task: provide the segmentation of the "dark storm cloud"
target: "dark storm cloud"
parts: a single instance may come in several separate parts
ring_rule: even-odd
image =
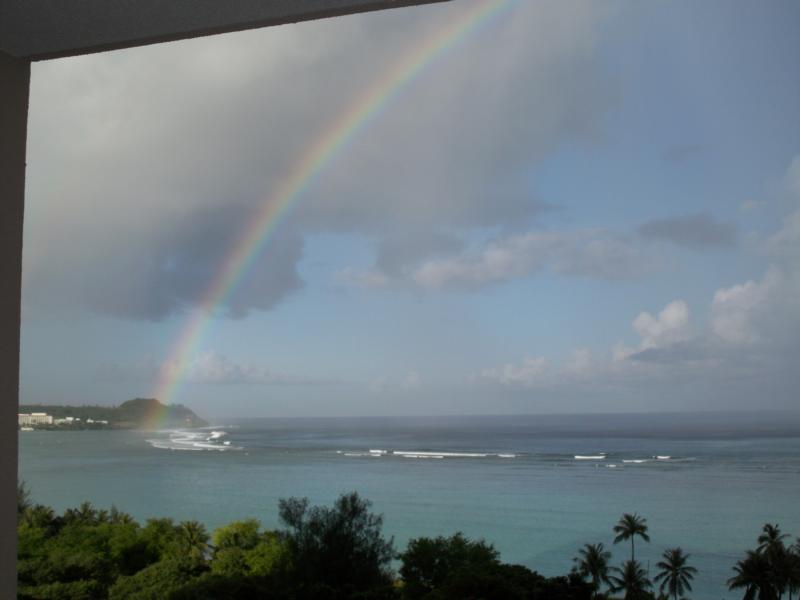
[[[28,211],[26,215],[25,300],[41,305],[86,304],[104,314],[156,320],[194,305],[251,215],[269,201],[296,164],[361,96],[413,49],[466,8],[461,2],[202,39],[37,64],[34,68],[29,136]],[[332,160],[303,194],[279,229],[290,232],[270,244],[267,263],[259,264],[224,307],[233,317],[273,307],[301,284],[296,271],[306,233],[349,233],[379,240],[377,263],[389,270],[458,248],[456,239],[477,229],[522,227],[536,217],[543,206],[530,192],[530,171],[567,139],[592,138],[614,95],[590,51],[605,14],[595,3],[522,5],[445,56],[397,94]],[[434,232],[424,241],[418,231],[454,231],[455,237]]]
[[[717,221],[711,215],[704,213],[699,213],[671,218],[651,220],[644,223],[638,228],[639,235],[647,239],[667,241],[679,245],[697,249],[719,247],[730,247],[736,245],[736,230],[733,224]]]
[[[140,237],[120,238],[117,244],[104,248],[103,254],[91,252],[80,258],[80,264],[70,262],[68,253],[58,269],[73,274],[69,279],[79,289],[75,300],[84,302],[98,313],[125,318],[159,320],[199,304],[230,256],[246,223],[252,216],[249,211],[237,206],[187,212],[178,223]],[[244,278],[244,284],[224,300],[224,306],[212,308],[235,318],[245,317],[251,310],[267,310],[303,285],[295,267],[302,255],[303,243],[299,236],[284,232],[268,241]],[[44,280],[36,278],[29,287],[28,300],[39,305],[48,299],[40,297],[48,292],[50,285],[66,285],[57,274],[50,271],[44,274]]]

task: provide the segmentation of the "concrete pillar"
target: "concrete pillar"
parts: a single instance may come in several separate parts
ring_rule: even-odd
[[[16,524],[16,499],[18,447],[17,419],[19,395],[19,368],[21,277],[27,117],[30,71],[30,63],[0,52],[0,596],[3,600],[16,598],[16,555],[17,547]]]

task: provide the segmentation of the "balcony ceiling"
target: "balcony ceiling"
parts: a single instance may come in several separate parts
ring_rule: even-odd
[[[437,2],[447,0],[0,0],[0,50],[15,57],[36,60],[100,51],[315,19],[376,10]]]

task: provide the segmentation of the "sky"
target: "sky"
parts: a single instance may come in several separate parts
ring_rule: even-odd
[[[508,2],[502,10],[429,62],[335,153],[279,220],[237,285],[211,308],[202,300],[256,216],[314,144],[383,76],[483,0],[407,8],[35,63],[31,86],[23,273],[21,403],[113,404],[160,393],[209,417],[645,412],[798,408],[800,376],[800,4],[790,1],[610,2]],[[192,322],[205,330],[178,360],[175,352]]]

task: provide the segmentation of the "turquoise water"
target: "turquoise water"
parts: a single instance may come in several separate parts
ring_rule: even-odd
[[[315,503],[330,503],[339,493],[356,490],[373,501],[375,510],[384,514],[386,531],[401,549],[411,536],[463,533],[495,543],[504,561],[521,563],[549,575],[567,573],[577,549],[585,542],[613,542],[612,527],[623,512],[638,512],[648,519],[652,544],[637,543],[637,556],[645,565],[657,562],[663,549],[679,545],[692,554],[692,563],[699,569],[693,599],[737,598],[724,586],[734,563],[754,543],[763,522],[776,522],[794,537],[800,534],[800,414],[765,415],[723,415],[407,418],[253,420],[223,423],[212,429],[226,433],[208,441],[211,430],[186,433],[172,432],[97,431],[20,433],[20,472],[33,491],[34,500],[62,509],[87,499],[99,506],[115,505],[141,519],[156,515],[199,520],[211,528],[247,515],[259,518],[266,527],[277,527],[277,500],[289,496],[307,496]],[[627,558],[629,545],[613,546],[615,564]],[[575,460],[574,455],[606,453],[604,460]],[[441,453],[436,458],[418,452]]]

